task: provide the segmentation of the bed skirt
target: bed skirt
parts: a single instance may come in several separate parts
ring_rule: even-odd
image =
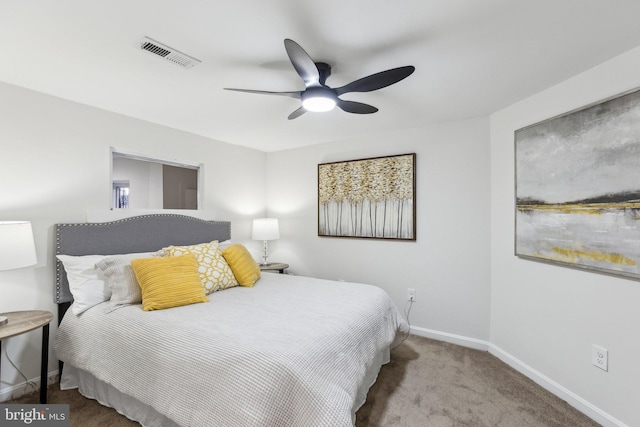
[[[122,393],[112,386],[98,379],[90,373],[65,364],[63,370],[60,381],[60,386],[61,390],[78,389],[80,394],[90,399],[98,401],[102,405],[115,409],[119,413],[134,421],[138,422],[145,427],[180,427],[176,423],[161,414],[151,407],[126,394]]]
[[[100,380],[88,372],[74,367],[67,363],[64,366],[60,381],[61,390],[77,389],[80,394],[87,398],[95,400],[104,406],[112,408],[122,415],[147,427],[180,427],[178,424],[158,412],[153,408],[122,392],[107,383]],[[365,402],[369,388],[375,383],[381,366],[390,361],[390,348],[378,353],[375,359],[368,370],[358,391],[353,416],[353,421],[355,426],[355,413]]]

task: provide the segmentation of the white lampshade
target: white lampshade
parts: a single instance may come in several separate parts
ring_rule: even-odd
[[[252,239],[257,240],[265,240],[263,241],[271,240],[280,239],[278,221],[276,218],[263,218],[261,219],[253,219],[253,226]]]
[[[31,223],[27,221],[0,221],[0,270],[7,270],[25,267],[33,265],[37,263],[36,253]]]

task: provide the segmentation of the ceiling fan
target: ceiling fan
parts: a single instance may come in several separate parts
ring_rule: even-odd
[[[318,112],[328,111],[337,106],[345,112],[359,114],[370,114],[379,111],[376,107],[359,102],[343,100],[338,97],[349,92],[368,92],[380,89],[396,83],[411,75],[415,70],[415,66],[407,66],[391,69],[367,76],[337,88],[332,88],[326,85],[326,80],[331,74],[331,66],[323,62],[314,62],[304,49],[292,40],[286,38],[284,42],[287,53],[294,68],[305,84],[305,89],[301,91],[293,91],[279,92],[245,89],[223,88],[229,90],[249,93],[284,96],[302,100],[302,105],[288,116],[289,120],[295,119],[307,111]]]

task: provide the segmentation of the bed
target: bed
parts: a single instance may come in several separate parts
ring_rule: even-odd
[[[355,424],[355,413],[364,402],[381,366],[389,361],[390,351],[409,329],[390,297],[378,287],[363,284],[339,282],[283,274],[263,273],[253,287],[233,286],[207,294],[209,301],[144,312],[142,304],[126,304],[116,307],[108,297],[76,314],[81,296],[70,288],[66,268],[72,269],[56,257],[55,301],[59,306],[59,326],[54,342],[54,351],[63,366],[60,385],[64,389],[78,388],[79,392],[146,426],[351,426]],[[207,221],[179,215],[148,215],[106,223],[56,224],[56,254],[79,260],[99,255],[109,260],[129,254],[156,256],[157,251],[168,246],[191,245],[229,241],[230,222]]]

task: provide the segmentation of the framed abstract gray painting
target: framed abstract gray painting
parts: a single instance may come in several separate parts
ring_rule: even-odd
[[[516,204],[515,254],[521,257],[549,261],[554,263],[638,279],[640,275],[640,90],[635,90],[615,97],[515,131]]]
[[[318,236],[406,240],[416,240],[415,189],[415,153],[400,155],[318,164]]]

